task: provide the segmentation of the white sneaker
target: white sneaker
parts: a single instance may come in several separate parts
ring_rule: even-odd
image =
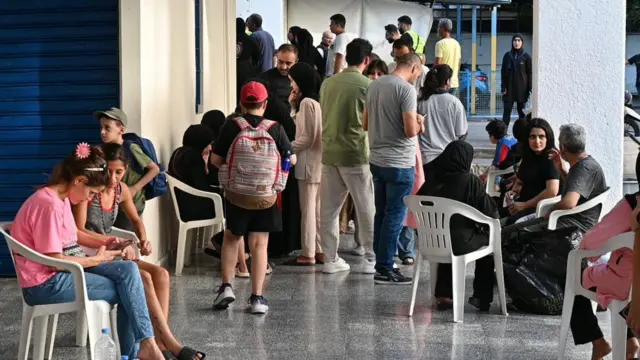
[[[361,265],[360,273],[361,272],[365,274],[376,274],[375,263],[375,261],[373,261],[365,259]]]
[[[339,258],[334,262],[325,262],[323,266],[323,273],[327,274],[331,274],[339,272],[349,271],[350,267],[348,263],[346,263],[344,259],[340,258]]]
[[[365,250],[363,246],[359,245],[358,245],[350,251],[352,255],[359,256],[364,256],[365,254]]]

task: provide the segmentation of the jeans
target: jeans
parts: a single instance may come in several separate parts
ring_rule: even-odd
[[[145,295],[139,269],[136,263],[131,261],[115,261],[84,269],[88,296],[89,300],[103,300],[112,305],[118,304],[117,319],[118,336],[122,355],[127,355],[132,359],[137,357],[137,342],[154,337],[154,332],[147,307]],[[38,305],[63,303],[75,301],[75,294],[73,278],[69,272],[59,272],[41,285],[23,289],[23,293],[26,303],[33,306]]]
[[[407,208],[403,200],[404,197],[410,195],[414,181],[414,168],[389,168],[372,165],[370,165],[373,178],[375,197],[375,206],[374,229],[373,237],[374,241],[374,248],[376,255],[376,270],[384,269],[393,270],[394,257],[397,251],[398,240],[407,214]]]
[[[398,252],[398,257],[402,260],[409,258],[415,259],[416,255],[415,246],[416,236],[416,230],[412,228],[404,226],[399,236],[398,243],[398,247],[397,254]]]

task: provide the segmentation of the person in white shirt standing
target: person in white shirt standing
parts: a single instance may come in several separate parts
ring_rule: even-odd
[[[330,31],[336,35],[334,42],[329,48],[329,51],[327,60],[326,75],[328,77],[341,72],[348,66],[345,58],[346,52],[346,48],[349,42],[349,38],[345,32],[346,22],[345,16],[341,14],[336,14],[330,17]]]

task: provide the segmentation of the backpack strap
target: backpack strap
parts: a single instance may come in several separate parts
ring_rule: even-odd
[[[239,127],[241,131],[251,126],[248,122],[247,120],[242,117],[237,117],[233,119]]]
[[[257,128],[261,128],[262,129],[265,131],[269,131],[271,127],[275,126],[277,123],[274,121],[265,119],[261,121]]]

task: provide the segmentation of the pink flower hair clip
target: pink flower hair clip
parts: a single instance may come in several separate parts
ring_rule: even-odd
[[[91,153],[91,149],[89,144],[87,143],[79,143],[76,148],[75,154],[78,159],[85,159],[89,157]]]

